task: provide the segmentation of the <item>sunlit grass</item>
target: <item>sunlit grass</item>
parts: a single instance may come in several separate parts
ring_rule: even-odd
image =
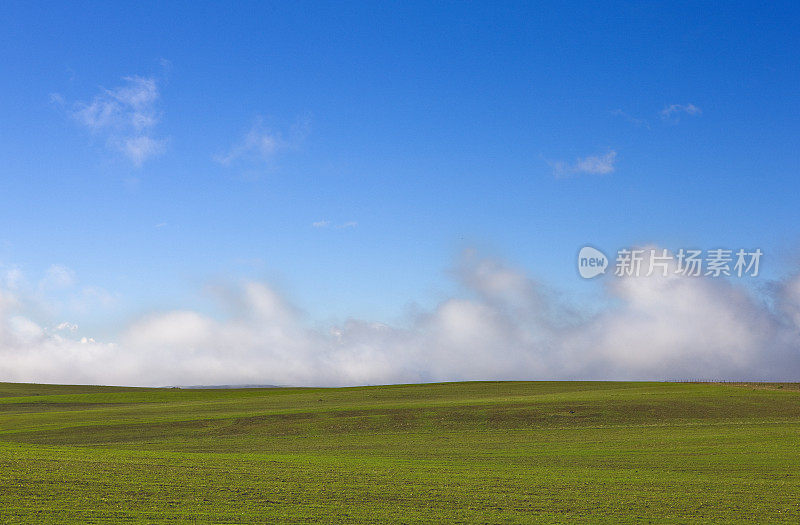
[[[641,383],[545,382],[481,382],[332,389],[173,390],[0,384],[0,478],[0,522],[9,523],[120,521],[131,522],[241,523],[285,521],[336,522],[430,521],[493,522],[657,521],[796,522],[800,519],[800,393],[795,386]]]

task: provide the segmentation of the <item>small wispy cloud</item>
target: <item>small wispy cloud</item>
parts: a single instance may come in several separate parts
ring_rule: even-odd
[[[159,155],[165,151],[165,140],[157,140],[147,136],[140,136],[138,137],[131,137],[124,140],[122,144],[122,149],[124,153],[135,165],[140,166],[148,159]]]
[[[689,103],[690,104],[671,104],[662,109],[660,113],[661,118],[665,120],[676,119],[681,115],[685,115],[694,116],[702,114],[701,109],[693,104]]]
[[[72,287],[76,282],[75,274],[73,270],[65,266],[57,264],[53,264],[48,268],[39,284],[41,289],[64,289]]]
[[[638,127],[642,127],[650,129],[650,125],[646,119],[636,117],[620,109],[615,109],[610,113],[614,116],[619,117],[632,124]]]
[[[327,220],[320,220],[312,223],[312,227],[319,229],[329,228],[340,229],[349,229],[356,228],[359,224],[355,221],[348,221],[343,223],[337,224],[333,224]]]
[[[679,121],[681,116],[698,116],[702,114],[702,110],[694,104],[689,103],[687,104],[670,104],[658,112],[658,117],[665,122],[675,123]],[[650,122],[648,119],[637,117],[621,109],[616,109],[610,112],[613,116],[621,118],[629,123],[641,128],[651,129]]]
[[[25,284],[25,276],[21,269],[15,266],[13,266],[6,269],[2,269],[0,273],[0,285],[1,285],[11,290],[16,290]]]
[[[283,152],[297,149],[308,134],[310,126],[310,122],[308,118],[301,119],[291,127],[287,134],[270,129],[264,123],[264,119],[259,116],[246,134],[225,153],[215,156],[214,160],[225,166],[229,166],[237,162],[241,162],[261,164],[270,164],[276,156]]]
[[[68,311],[83,314],[100,309],[107,311],[115,307],[118,303],[119,297],[103,288],[98,286],[85,286],[72,295],[71,300],[67,303]]]
[[[615,164],[617,155],[616,151],[612,150],[603,155],[594,155],[576,159],[576,161],[571,163],[560,161],[554,162],[550,162],[554,175],[559,178],[567,177],[580,174],[593,174],[602,175],[612,173],[615,169]]]
[[[63,331],[76,332],[78,329],[78,325],[73,323],[67,322],[61,322],[60,324],[56,326],[56,330],[59,331]]]
[[[155,129],[162,118],[158,106],[160,95],[157,81],[153,78],[134,76],[123,77],[124,84],[112,89],[104,89],[89,101],[80,101],[68,104],[61,95],[55,94],[51,95],[51,99],[54,103],[64,106],[71,118],[94,135],[103,138],[109,148],[122,154],[138,167],[148,160],[161,154],[165,151],[167,139],[155,137]]]

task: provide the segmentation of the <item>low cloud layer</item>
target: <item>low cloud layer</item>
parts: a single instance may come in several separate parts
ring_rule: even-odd
[[[247,282],[225,294],[229,316],[218,319],[190,310],[153,313],[130,324],[114,342],[99,342],[75,332],[69,320],[50,330],[18,312],[23,299],[7,288],[0,290],[0,380],[11,381],[145,385],[237,384],[317,385],[324,386],[458,380],[615,379],[800,380],[800,277],[794,276],[768,286],[758,297],[736,282],[676,275],[620,278],[606,276],[602,312],[589,312],[517,270],[498,261],[465,254],[454,273],[462,288],[462,293],[410,318],[402,327],[356,319],[323,329],[313,328],[299,311],[267,284]]]

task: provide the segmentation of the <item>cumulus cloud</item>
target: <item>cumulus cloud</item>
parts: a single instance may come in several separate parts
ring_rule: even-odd
[[[155,137],[155,130],[161,119],[158,103],[160,96],[157,81],[153,78],[131,76],[122,78],[125,84],[111,89],[104,89],[89,101],[79,101],[68,105],[60,95],[52,95],[53,102],[67,106],[68,114],[79,124],[104,141],[109,148],[124,155],[136,166],[140,166],[146,161],[163,153],[166,146],[166,139]]]
[[[230,315],[220,319],[190,309],[153,313],[130,324],[113,343],[104,343],[63,330],[52,331],[17,312],[18,298],[9,290],[0,290],[0,379],[10,381],[69,382],[137,385],[218,384],[348,385],[432,381],[499,379],[652,379],[797,380],[800,373],[800,277],[795,275],[766,288],[764,297],[726,280],[657,273],[650,277],[607,278],[601,303],[609,305],[598,313],[571,304],[552,289],[499,261],[467,253],[453,272],[463,291],[397,326],[355,318],[327,328],[313,328],[296,307],[265,283],[247,282],[224,294]]]
[[[671,104],[662,109],[660,113],[661,118],[665,120],[676,119],[682,114],[692,116],[700,115],[702,113],[701,109],[693,104],[689,103],[687,104]]]
[[[559,178],[572,176],[579,174],[595,174],[602,175],[612,173],[615,169],[615,164],[617,155],[616,151],[612,150],[603,155],[598,155],[588,156],[584,158],[578,158],[575,162],[571,163],[561,161],[550,163],[553,169],[554,175]]]
[[[291,127],[287,134],[270,129],[265,124],[263,118],[258,117],[247,133],[224,153],[213,157],[220,165],[229,166],[237,163],[250,164],[269,164],[281,153],[298,148],[307,135],[310,126],[308,117],[301,119]]]

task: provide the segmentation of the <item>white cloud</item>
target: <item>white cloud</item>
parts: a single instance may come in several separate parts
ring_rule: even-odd
[[[579,174],[598,174],[600,175],[612,173],[615,169],[615,164],[617,155],[616,151],[613,150],[603,155],[595,155],[577,159],[574,163],[558,162],[554,162],[550,163],[553,169],[554,175],[559,178],[571,176]]]
[[[256,383],[298,385],[338,385],[483,379],[656,379],[797,380],[800,370],[800,277],[794,276],[778,283],[764,297],[721,279],[670,277],[609,278],[601,303],[611,305],[598,313],[581,312],[543,285],[500,262],[466,254],[454,273],[463,289],[460,296],[446,299],[429,311],[416,314],[402,327],[355,319],[323,329],[312,328],[299,311],[265,283],[252,282],[231,289],[228,296],[230,316],[222,319],[189,310],[154,313],[130,324],[113,344],[94,341],[87,335],[78,340],[51,333],[29,318],[16,313],[18,302],[10,292],[0,290],[0,377],[7,381],[78,382],[139,385]]]
[[[312,223],[312,227],[317,228],[325,228],[329,226],[330,225],[330,221],[324,220],[319,220],[321,221],[316,221]]]
[[[154,139],[148,136],[137,136],[124,139],[121,145],[122,149],[125,154],[135,165],[140,166],[148,159],[162,154],[165,150],[165,141]]]
[[[65,330],[71,332],[76,332],[78,328],[76,324],[68,322],[61,322],[56,328],[57,331],[61,331]]]
[[[101,310],[108,311],[117,305],[118,297],[99,286],[84,286],[71,295],[70,299],[66,304],[70,313],[83,314],[100,309]]]
[[[75,283],[75,276],[74,271],[67,267],[59,264],[52,264],[47,270],[44,277],[40,282],[40,288],[47,289],[63,289],[72,287]]]
[[[644,119],[635,117],[620,109],[616,109],[611,112],[612,115],[622,118],[628,122],[636,126],[646,127],[644,128],[650,129],[649,123]]]
[[[24,277],[21,269],[14,267],[7,271],[5,278],[0,274],[0,295],[14,302],[14,315],[34,319],[48,331],[52,329],[57,332],[67,330],[73,332],[77,330],[77,325],[65,322],[55,323],[54,319],[74,318],[80,316],[93,316],[111,313],[119,305],[119,296],[111,293],[101,287],[92,285],[81,285],[74,271],[70,268],[61,264],[52,264],[37,278],[29,280]]]
[[[15,290],[19,288],[25,284],[25,277],[23,273],[18,267],[12,267],[5,270],[2,281],[5,287],[11,290]]]
[[[124,85],[111,89],[104,89],[89,102],[76,102],[69,106],[68,111],[71,117],[94,135],[103,139],[108,147],[123,154],[136,166],[140,166],[146,161],[163,153],[166,147],[166,139],[155,138],[155,129],[161,119],[158,103],[160,96],[157,81],[153,78],[132,76],[123,78]],[[51,96],[52,100],[60,105],[66,104],[62,96],[56,94]]]
[[[672,104],[665,107],[658,113],[662,121],[674,123],[678,122],[681,115],[698,116],[702,114],[702,110],[696,105],[690,103],[688,104]],[[616,109],[611,112],[612,115],[619,117],[636,126],[650,129],[650,123],[645,119],[636,117],[620,109]]]
[[[308,134],[309,128],[309,119],[305,118],[298,121],[286,134],[269,129],[265,125],[263,119],[259,116],[247,133],[225,153],[215,156],[214,160],[226,167],[236,163],[255,164],[270,164],[278,154],[287,151],[297,149]]]
[[[660,113],[662,119],[668,120],[677,117],[682,114],[693,116],[702,114],[701,109],[693,104],[689,103],[690,104],[672,104],[665,107]]]

